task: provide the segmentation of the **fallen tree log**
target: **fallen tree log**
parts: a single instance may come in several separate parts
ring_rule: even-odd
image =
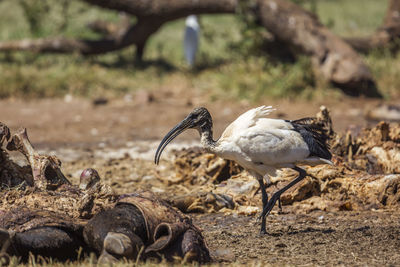
[[[319,74],[340,87],[344,88],[347,92],[355,95],[362,94],[374,97],[380,96],[375,85],[372,75],[369,69],[362,60],[362,58],[345,42],[320,23],[316,16],[291,2],[284,0],[260,0],[259,3],[258,15],[261,20],[261,24],[269,30],[276,38],[284,43],[294,51],[294,54],[302,53],[310,56]]]
[[[61,37],[30,40],[8,41],[0,42],[0,51],[30,51],[39,52],[62,53],[71,53],[76,52],[84,55],[101,54],[121,49],[131,45],[137,45],[137,55],[140,59],[143,54],[143,47],[150,36],[159,29],[159,27],[165,22],[162,20],[153,20],[149,18],[145,18],[130,26],[124,31],[118,35],[116,35],[97,40],[89,40],[69,39]]]
[[[263,26],[276,37],[276,39],[292,49],[295,54],[305,54],[311,57],[318,75],[344,89],[347,93],[355,95],[361,94],[373,97],[380,97],[371,73],[358,54],[346,43],[319,22],[315,15],[286,0],[256,0],[255,14],[260,20]],[[112,34],[98,40],[83,40],[60,38],[52,38],[33,40],[11,41],[0,42],[0,51],[28,51],[62,53],[69,53],[76,52],[84,55],[99,54],[115,51],[134,44],[137,48],[136,58],[142,60],[144,48],[149,37],[159,29],[164,23],[193,14],[235,13],[239,4],[237,0],[225,0],[217,1],[207,0],[197,1],[175,0],[167,1],[145,0],[81,0],[91,4],[114,10],[122,11],[137,18],[137,22],[116,34]],[[103,29],[107,33],[102,25]]]
[[[398,41],[400,37],[400,0],[390,0],[386,14],[382,26],[380,27],[370,36],[358,38],[346,38],[345,41],[349,43],[356,51],[363,53],[367,53],[373,50],[387,48],[394,52],[398,51],[400,47]]]
[[[83,1],[98,6],[114,10],[122,11],[139,18],[144,17],[163,18],[167,20],[172,20],[184,17],[193,14],[212,14],[231,13],[235,13],[238,4],[238,0],[220,0],[216,1],[212,0],[200,0],[196,1],[178,0],[170,0],[166,1],[154,0],[81,0]]]
[[[120,20],[118,23],[114,23],[102,20],[96,20],[88,24],[87,25],[88,28],[94,32],[101,34],[104,36],[111,37],[117,37],[121,35],[128,29],[131,24],[130,19],[131,21],[131,17],[127,14],[121,12],[120,16]]]
[[[235,0],[228,0],[214,1],[210,0],[194,1],[177,0],[171,1],[142,1],[119,0],[115,1],[101,0],[82,0],[95,5],[115,10],[122,11],[130,15],[136,16],[137,20],[136,24],[132,24],[119,31],[117,35],[113,34],[97,40],[79,39],[69,39],[61,37],[30,40],[8,41],[0,42],[0,51],[27,51],[57,53],[79,53],[85,55],[101,54],[118,50],[133,45],[137,46],[136,57],[138,60],[142,60],[144,48],[148,38],[160,28],[164,23],[192,14],[215,13],[234,13],[237,4]],[[89,27],[95,27],[97,32],[102,26],[104,31],[104,25],[96,25],[89,25]]]

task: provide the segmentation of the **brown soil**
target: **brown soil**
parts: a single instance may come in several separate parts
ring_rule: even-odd
[[[140,92],[128,101],[121,99],[111,100],[105,105],[93,105],[91,101],[79,99],[74,99],[67,101],[60,99],[33,100],[28,102],[20,100],[0,100],[0,121],[14,129],[22,126],[27,128],[34,144],[45,147],[54,146],[68,146],[75,144],[95,144],[101,142],[106,142],[110,145],[122,144],[127,141],[142,140],[160,140],[169,129],[187,115],[194,107],[203,106],[208,108],[213,117],[215,130],[214,136],[219,136],[228,124],[246,110],[261,105],[273,105],[277,110],[270,116],[274,118],[292,119],[313,116],[318,112],[321,105],[326,105],[330,109],[336,132],[349,129],[356,130],[371,124],[364,115],[381,101],[375,100],[348,98],[325,101],[319,100],[308,101],[276,100],[258,103],[239,102],[208,102],[206,98],[194,97],[172,92],[160,92],[154,95]],[[180,140],[197,139],[197,135],[194,131],[180,136]]]
[[[397,266],[400,259],[398,248],[400,244],[400,236],[399,223],[400,215],[398,211],[372,212],[346,212],[330,213],[318,211],[307,214],[293,214],[284,207],[285,214],[273,215],[268,218],[268,235],[259,236],[259,226],[253,217],[240,216],[236,217],[214,214],[199,216],[194,221],[205,229],[205,236],[215,256],[219,261],[236,262],[247,264],[252,261],[260,261],[264,264],[304,266],[314,265],[325,266],[335,266],[339,265],[348,266]]]
[[[173,170],[167,151],[159,167],[152,163],[155,147],[167,131],[178,122],[195,106],[202,105],[208,107],[215,121],[215,136],[219,135],[229,122],[242,112],[259,104],[218,102],[208,103],[203,99],[171,92],[162,92],[152,97],[143,92],[134,96],[132,101],[114,100],[105,105],[93,105],[90,101],[77,99],[68,102],[60,99],[31,101],[9,100],[0,101],[0,121],[6,124],[13,130],[22,126],[28,128],[30,140],[40,152],[55,153],[63,163],[63,171],[72,182],[76,184],[81,170],[90,167],[96,168],[106,183],[119,193],[131,192],[140,187],[152,190],[162,195],[170,194],[168,187],[171,182],[161,178],[171,176]],[[253,262],[277,265],[397,265],[400,260],[398,249],[400,245],[400,210],[383,210],[327,212],[322,211],[300,212],[290,205],[283,207],[283,214],[272,213],[268,218],[268,234],[260,237],[256,214],[249,216],[225,213],[193,214],[194,221],[203,231],[216,262],[226,263],[238,262],[246,265]],[[379,103],[373,100],[344,98],[339,100],[306,102],[295,102],[287,100],[268,102],[279,110],[271,117],[296,118],[316,115],[322,103],[331,109],[335,131],[344,131],[348,129],[358,132],[362,127],[376,123],[367,121],[364,116],[368,110]],[[174,143],[193,142],[197,139],[197,133],[193,132],[179,137]],[[254,198],[261,204],[259,193]],[[145,180],[155,180],[159,182],[146,183]]]

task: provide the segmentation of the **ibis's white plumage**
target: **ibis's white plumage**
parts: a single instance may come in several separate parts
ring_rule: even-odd
[[[218,142],[214,152],[224,158],[236,161],[237,163],[245,168],[262,176],[269,174],[273,175],[276,169],[286,167],[291,168],[298,164],[302,163],[312,165],[324,163],[330,163],[330,161],[316,157],[309,157],[310,151],[307,144],[299,132],[295,131],[293,125],[287,120],[265,118],[274,110],[271,106],[262,106],[249,110],[240,116],[226,128]]]
[[[235,161],[255,176],[260,184],[263,206],[261,228],[262,233],[266,233],[266,217],[280,197],[282,193],[306,177],[306,171],[296,165],[301,164],[313,165],[331,163],[330,161],[331,155],[327,141],[329,137],[323,127],[315,124],[308,118],[291,121],[266,118],[274,109],[270,106],[263,106],[249,110],[241,115],[227,127],[218,141],[212,140],[212,117],[206,108],[196,108],[181,122],[177,125],[164,137],[156,151],[155,163],[158,163],[162,152],[166,145],[182,132],[190,128],[199,130],[203,147],[223,158]],[[274,175],[276,170],[284,167],[293,169],[299,173],[298,177],[279,190],[268,200],[268,196],[263,179],[267,179],[269,175]]]
[[[195,61],[197,51],[199,44],[199,40],[200,26],[195,15],[191,15],[187,17],[184,37],[184,52],[186,61],[189,66],[193,66],[193,65]]]

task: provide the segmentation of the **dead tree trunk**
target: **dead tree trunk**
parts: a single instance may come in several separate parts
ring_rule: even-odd
[[[27,51],[57,53],[69,53],[76,52],[84,55],[101,54],[114,51],[133,45],[137,45],[137,58],[141,59],[145,45],[149,37],[154,33],[165,23],[191,14],[212,13],[234,13],[236,5],[236,0],[223,0],[215,1],[211,0],[193,1],[180,0],[160,1],[149,1],[141,0],[137,1],[129,0],[117,0],[113,1],[103,0],[83,0],[92,4],[111,9],[122,11],[128,14],[136,16],[137,20],[136,24],[127,26],[119,30],[117,34],[110,34],[106,32],[106,37],[102,39],[96,40],[56,38],[51,38],[32,40],[10,41],[0,42],[0,51]],[[104,25],[89,25],[90,28],[97,27],[97,32],[99,27],[103,27],[104,31]]]
[[[256,16],[260,18],[262,25],[280,41],[290,47],[295,54],[305,54],[311,57],[320,76],[329,81],[345,89],[347,93],[362,94],[369,96],[380,96],[376,89],[371,73],[360,57],[351,47],[321,24],[315,16],[309,12],[287,0],[257,0]],[[104,53],[117,50],[135,44],[137,48],[137,57],[141,59],[146,42],[150,36],[158,30],[164,23],[193,14],[235,13],[239,0],[201,0],[197,1],[175,0],[81,0],[91,4],[115,10],[122,11],[137,18],[137,24],[129,26],[115,34],[108,34],[105,28],[106,37],[99,40],[79,40],[60,38],[54,38],[35,40],[11,41],[0,42],[0,51],[8,51],[25,50],[41,52],[68,53],[77,52],[86,55]]]
[[[220,0],[216,1],[212,0],[199,0],[195,1],[181,0],[81,0],[94,5],[114,10],[122,11],[137,17],[155,17],[163,18],[167,20],[172,20],[185,17],[191,14],[211,14],[234,13],[237,6],[238,0]]]
[[[259,0],[259,8],[258,10],[262,25],[266,27],[277,39],[283,42],[291,48],[297,54],[302,53],[310,56],[319,74],[326,78],[335,84],[353,94],[364,94],[368,96],[379,96],[372,77],[371,73],[360,57],[350,46],[320,23],[316,16],[289,1],[283,0]]]
[[[372,50],[385,48],[389,48],[393,52],[398,51],[400,47],[397,41],[400,37],[400,0],[390,0],[386,14],[382,26],[375,31],[371,36],[360,38],[349,38],[345,39],[354,49],[362,53],[367,53]]]
[[[108,36],[103,39],[97,40],[81,40],[61,38],[52,38],[32,40],[10,41],[0,42],[0,51],[31,51],[38,52],[61,53],[70,53],[77,52],[84,55],[101,54],[121,49],[131,45],[143,45],[153,33],[157,31],[165,21],[159,20],[161,19],[155,20],[148,18],[139,20],[135,25],[131,25],[116,35]]]

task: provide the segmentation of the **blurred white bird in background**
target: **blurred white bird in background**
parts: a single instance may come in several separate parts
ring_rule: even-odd
[[[191,15],[186,18],[185,26],[186,25],[185,29],[184,38],[184,53],[185,59],[188,65],[191,67],[194,65],[197,51],[198,50],[199,42],[200,26],[198,22],[197,17],[196,15]]]

